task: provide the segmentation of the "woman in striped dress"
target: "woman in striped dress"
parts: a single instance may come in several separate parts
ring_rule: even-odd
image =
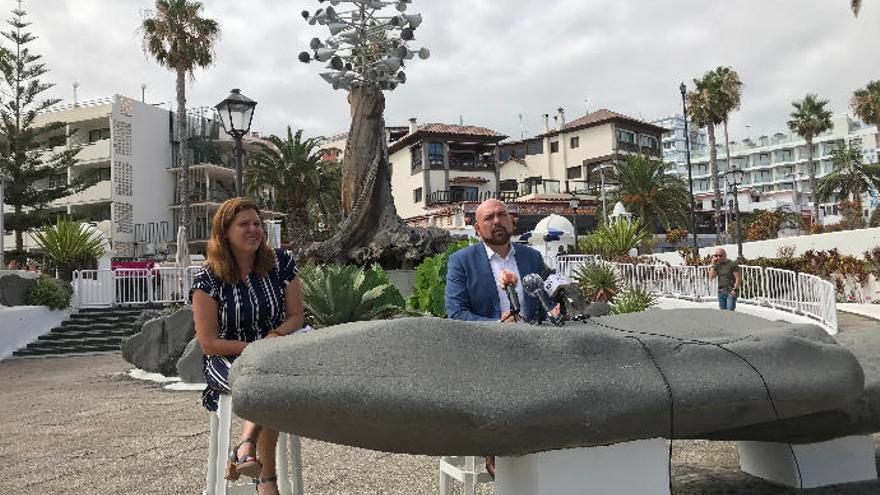
[[[211,411],[216,411],[219,394],[229,392],[228,371],[235,359],[249,343],[262,339],[287,335],[302,328],[304,311],[300,284],[296,278],[297,268],[290,251],[272,250],[267,244],[259,208],[249,198],[234,198],[224,202],[214,216],[205,267],[196,275],[190,294],[192,303],[196,335],[204,355],[204,368],[207,387],[203,393],[203,404]],[[241,474],[258,479],[258,494],[273,495],[278,493],[275,469],[275,451],[278,432],[246,421],[240,443],[232,449],[226,475],[228,479],[237,479]]]

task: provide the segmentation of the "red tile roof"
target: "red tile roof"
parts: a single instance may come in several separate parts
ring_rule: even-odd
[[[400,149],[404,146],[417,140],[417,137],[428,135],[440,135],[460,137],[473,137],[478,138],[482,141],[494,142],[496,143],[506,138],[508,136],[498,132],[484,127],[435,123],[427,123],[417,126],[416,132],[411,132],[392,143],[389,147],[389,153],[392,153]]]
[[[605,109],[601,109],[566,123],[563,128],[563,131],[569,131],[593,126],[616,120],[623,120],[654,128],[663,132],[667,130],[654,124],[619,113]],[[560,132],[554,129],[547,133],[542,134],[538,136],[543,136],[556,134]]]

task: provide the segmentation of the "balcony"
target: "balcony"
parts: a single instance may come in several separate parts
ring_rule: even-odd
[[[76,157],[79,163],[106,160],[110,160],[110,139],[102,139],[88,144],[84,144]]]
[[[445,204],[469,201],[470,202],[481,202],[490,199],[498,199],[502,201],[514,201],[518,195],[516,191],[502,191],[497,193],[494,191],[474,191],[452,190],[439,190],[437,191],[432,191],[429,200],[429,205],[440,204]]]
[[[52,203],[52,207],[57,207],[73,205],[89,204],[108,201],[111,201],[111,191],[112,189],[110,180],[103,180],[80,192],[58,199]]]

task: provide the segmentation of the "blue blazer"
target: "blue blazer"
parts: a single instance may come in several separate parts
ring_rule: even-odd
[[[486,246],[481,242],[451,254],[449,259],[446,278],[445,299],[446,314],[449,318],[461,320],[485,320],[498,321],[501,315],[500,302],[497,286],[486,252]],[[542,255],[536,250],[524,245],[518,244],[513,247],[514,255],[521,278],[528,274],[536,273],[542,275],[545,269]],[[540,308],[539,302],[532,296],[525,292],[521,316],[528,321],[536,319]]]

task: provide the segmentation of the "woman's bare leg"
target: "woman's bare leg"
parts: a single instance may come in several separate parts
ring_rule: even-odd
[[[260,474],[260,479],[267,479],[276,476],[276,449],[279,431],[259,426],[260,430],[257,442],[257,456],[260,460],[262,464],[262,470]],[[258,493],[261,495],[278,495],[277,482],[267,482],[258,484]]]

